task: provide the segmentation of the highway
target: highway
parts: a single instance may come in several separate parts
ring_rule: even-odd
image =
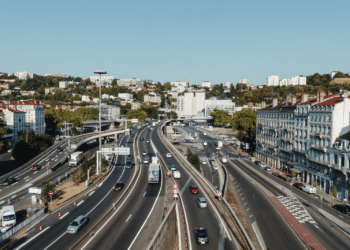
[[[122,206],[118,207],[111,217],[110,216],[97,232],[90,240],[79,245],[76,249],[145,249],[149,243],[158,227],[161,223],[163,218],[165,190],[165,185],[163,185],[164,175],[162,172],[159,184],[148,184],[148,168],[149,164],[142,163],[140,167],[140,171],[136,178],[136,182],[131,186],[131,190]],[[138,139],[139,151],[142,160],[147,157],[151,160],[155,153],[150,144],[145,141],[149,139],[155,130],[149,131],[146,127],[139,136],[145,138],[142,141]],[[147,152],[147,155],[142,155],[143,150]],[[150,216],[149,220],[146,219]]]
[[[70,202],[51,214],[39,224],[43,227],[43,231],[39,232],[39,225],[36,226],[25,235],[19,239],[11,249],[68,249],[74,246],[94,225],[100,221],[103,217],[113,206],[124,191],[120,192],[115,192],[113,188],[116,182],[119,180],[123,181],[127,186],[134,174],[135,168],[125,169],[124,162],[124,156],[119,156],[113,169],[106,179],[102,183],[99,187],[94,187],[85,193],[88,196],[82,195],[76,199],[76,206],[74,206],[73,201]],[[74,235],[65,234],[69,223],[80,215],[86,215],[89,219],[87,224],[78,234]],[[133,141],[134,137],[126,136],[121,141],[121,145],[130,147],[133,154]],[[58,213],[61,213],[62,216],[59,220]]]
[[[201,192],[201,184],[196,182],[178,161],[174,156],[169,158],[164,155],[170,152],[161,140],[158,133],[153,133],[151,138],[154,144],[167,166],[172,165],[176,165],[181,174],[181,179],[174,179],[179,186],[179,190],[184,206],[185,214],[189,227],[190,244],[189,249],[202,249],[196,243],[193,230],[196,228],[202,227],[208,230],[209,244],[205,246],[205,249],[235,249],[233,241],[230,240],[224,230],[223,224],[217,213],[210,202],[208,200],[208,208],[199,208],[196,203],[196,199],[200,197],[205,197],[203,193],[197,194],[191,194],[189,188],[191,185],[195,185],[199,187],[199,191]]]

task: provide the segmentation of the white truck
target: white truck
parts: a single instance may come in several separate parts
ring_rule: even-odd
[[[219,150],[222,148],[223,144],[223,142],[222,141],[218,141],[215,143],[217,147],[216,149]]]
[[[83,159],[83,153],[82,151],[79,151],[75,152],[71,154],[71,158],[69,160],[69,166],[77,166]]]
[[[149,165],[149,170],[148,179],[149,183],[159,183],[160,171],[160,165],[157,157],[152,157],[152,161]]]
[[[8,227],[8,228],[13,227],[16,223],[16,216],[14,208],[14,206],[3,206],[1,210],[0,211],[1,222],[1,226],[5,228]]]

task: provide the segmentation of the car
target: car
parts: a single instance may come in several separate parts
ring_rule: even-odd
[[[172,171],[176,171],[176,165],[170,165],[170,170]]]
[[[316,188],[315,188],[311,186],[303,186],[302,189],[304,192],[311,194],[315,194],[316,192]]]
[[[171,158],[172,157],[171,153],[166,153],[166,157]]]
[[[124,185],[125,184],[121,182],[117,182],[115,185],[114,190],[117,191],[121,191],[123,189]]]
[[[16,182],[18,180],[14,177],[10,177],[6,179],[2,184],[3,185],[9,185]]]
[[[146,143],[149,143],[151,141],[148,139],[147,138]]]
[[[198,229],[194,229],[195,236],[196,242],[199,245],[205,245],[209,243],[209,238],[207,232],[207,230],[201,227],[201,228]]]
[[[144,158],[144,164],[148,164],[149,162],[149,158]]]
[[[218,170],[218,166],[216,165],[212,165],[212,167],[214,171]]]
[[[143,151],[142,154],[143,155],[147,155],[147,151]]]
[[[199,194],[199,190],[197,186],[190,186],[189,188],[191,193],[194,194]]]
[[[271,168],[269,167],[265,167],[264,170],[269,172],[270,170],[271,172]]]
[[[339,211],[344,214],[349,214],[350,212],[350,206],[343,204],[337,204],[331,207],[335,208],[334,209]]]
[[[202,164],[207,164],[207,162],[204,158],[204,160],[202,160]]]
[[[58,152],[61,152],[65,150],[63,148],[59,146],[57,149]]]
[[[202,134],[205,136],[208,134],[204,133]]]
[[[127,154],[127,159],[132,159],[134,157],[132,156],[134,155],[130,154],[128,156]]]
[[[196,201],[199,208],[206,208],[208,205],[206,199],[203,197],[199,198],[196,200]]]
[[[305,186],[301,183],[294,183],[293,185],[295,188],[302,189],[303,186]]]
[[[180,179],[181,177],[181,175],[179,171],[173,171],[173,178],[176,179]]]
[[[140,137],[140,141],[144,140],[144,138],[142,137]]]
[[[255,164],[257,164],[257,165],[261,164],[261,162],[257,160],[256,159]]]
[[[67,233],[71,234],[75,234],[80,230],[87,224],[88,220],[86,216],[80,215],[75,220],[70,223],[67,229]]]
[[[187,155],[183,154],[183,156],[186,160],[187,159]]]
[[[222,157],[221,160],[222,163],[227,163],[227,158],[226,157]]]
[[[133,163],[131,162],[133,161],[128,160],[126,163],[125,167],[128,168],[132,168]]]
[[[207,142],[203,142],[203,145],[206,146],[207,144]]]
[[[179,143],[181,142],[172,142],[172,144],[177,145],[181,144]]]
[[[9,149],[7,152],[11,153],[12,151],[12,149]]]
[[[217,191],[219,191],[219,186],[213,186],[213,188]]]
[[[215,164],[215,159],[213,158],[210,159],[211,164]]]
[[[192,148],[196,148],[197,147],[196,144],[192,144],[191,146]]]
[[[39,164],[35,164],[31,169],[32,171],[36,171],[42,168],[41,167]]]
[[[229,139],[225,138],[222,140],[226,141]]]

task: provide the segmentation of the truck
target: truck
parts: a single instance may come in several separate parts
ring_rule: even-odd
[[[152,157],[152,161],[149,165],[149,172],[148,177],[149,183],[159,183],[160,173],[160,165],[158,161],[157,157]]]
[[[3,227],[13,227],[16,223],[16,216],[14,208],[15,207],[11,205],[9,206],[3,206],[1,210],[0,209],[1,225]]]
[[[218,141],[214,144],[218,147],[215,149],[221,149],[223,145],[222,141]]]
[[[77,144],[71,144],[71,150],[74,149],[78,148],[77,147]]]
[[[75,152],[71,154],[71,158],[69,160],[69,166],[77,166],[83,159],[83,153],[82,151],[79,151]]]

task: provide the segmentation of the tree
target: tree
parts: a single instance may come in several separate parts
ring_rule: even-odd
[[[45,120],[46,128],[53,129],[51,130],[56,130],[58,126],[59,122],[59,118],[53,114],[49,113],[46,113],[45,116]]]
[[[171,88],[171,83],[170,82],[166,82],[165,84],[164,82],[163,88],[164,86],[164,90],[170,90]]]
[[[188,147],[187,152],[187,159],[198,171],[202,171],[200,169],[200,160],[198,155],[197,154],[193,154],[191,150]]]
[[[147,115],[142,111],[138,109],[139,110],[131,110],[127,112],[127,119],[132,119],[137,118],[139,122],[142,121],[147,118]]]
[[[214,111],[210,114],[211,116],[214,120],[214,125],[217,126],[226,126],[230,123],[232,122],[231,117],[232,116],[229,116],[227,111],[222,110],[214,109]]]
[[[84,126],[84,123],[83,123],[81,118],[74,118],[74,120],[72,122],[71,132],[73,135],[77,135],[78,133],[77,128],[81,128],[81,130]]]
[[[143,102],[144,100],[144,96],[147,92],[142,90],[142,91],[137,92],[136,97],[137,100]]]
[[[5,148],[9,145],[8,144],[3,137],[7,135],[8,133],[7,134],[6,124],[6,120],[4,119],[4,115],[2,110],[0,110],[0,148]]]
[[[332,195],[334,198],[334,200],[336,200],[338,193],[336,185],[335,187],[334,185],[331,191]]]
[[[239,141],[243,141],[245,137],[245,131],[240,130],[237,135],[237,138]]]
[[[256,127],[257,112],[252,110],[253,109],[242,109],[241,111],[237,112],[234,113],[232,120],[232,126],[234,131],[238,130],[242,130],[249,134],[250,138],[253,132],[255,135]]]
[[[42,181],[41,185],[42,191],[41,197],[48,203],[50,200],[49,192],[52,191],[54,194],[52,198],[53,199],[57,198],[57,195],[55,194],[56,188],[56,186],[48,181],[48,179],[44,180],[46,181]]]
[[[314,188],[315,186],[316,190],[317,192],[317,188],[319,185],[320,184],[316,181],[314,181],[313,186]]]
[[[131,103],[126,103],[125,108],[130,110],[132,106]]]

